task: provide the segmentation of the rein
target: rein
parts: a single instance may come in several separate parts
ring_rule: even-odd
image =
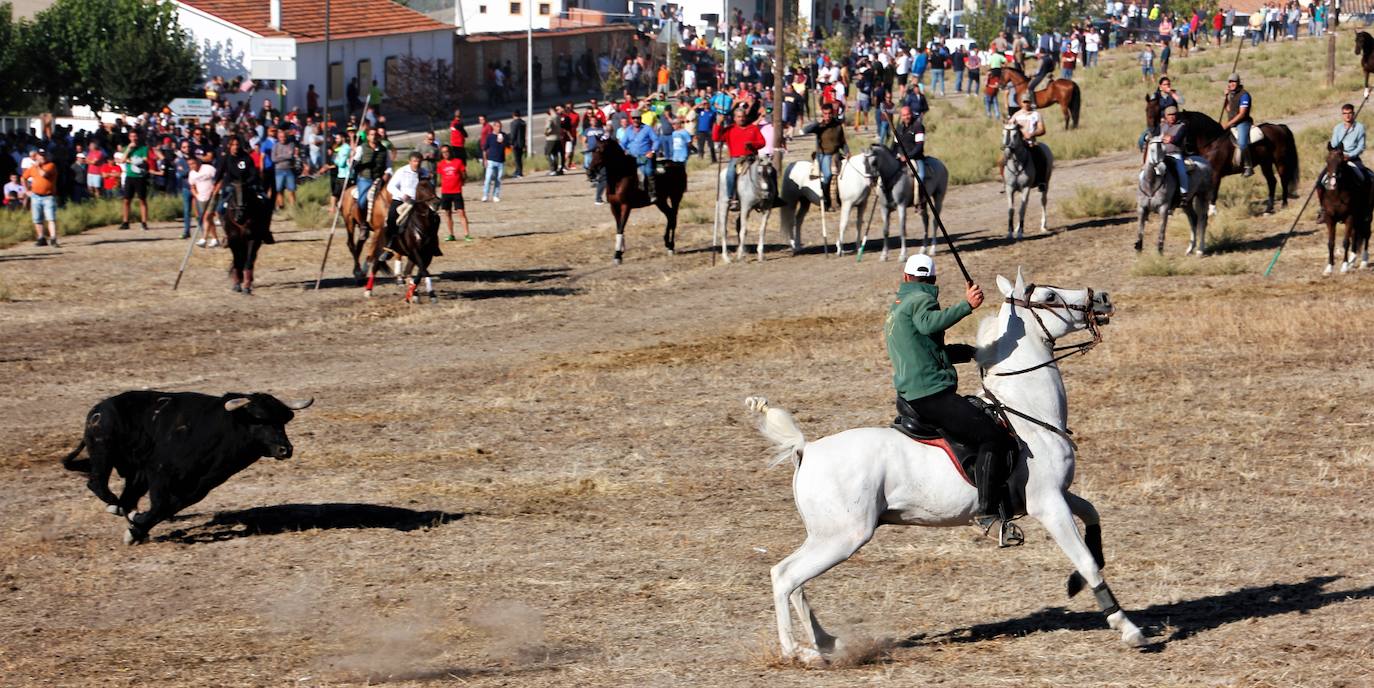
[[[1048,366],[1071,356],[1088,352],[1102,341],[1102,335],[1092,311],[1093,293],[1092,289],[1088,289],[1087,305],[1083,305],[1042,301],[1030,301],[1029,297],[1037,285],[1027,285],[1024,298],[1007,297],[1005,302],[1025,308],[1029,311],[1046,336],[1052,346],[1051,352],[1064,352],[1040,364],[1016,371],[994,373],[995,376],[1011,376],[1023,374]],[[1060,346],[1053,346],[1056,340],[1049,332],[1037,310],[1063,310],[1083,312],[1086,326],[1093,339],[1088,341]],[[1051,288],[1060,288],[1050,285],[1042,285]]]

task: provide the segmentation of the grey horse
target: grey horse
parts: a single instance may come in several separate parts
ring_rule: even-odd
[[[1044,156],[1044,179],[1038,178],[1031,159],[1032,151],[1017,125],[1009,123],[1004,126],[1002,146],[1005,157],[1004,182],[1008,205],[1008,240],[1023,238],[1026,210],[1032,188],[1040,190],[1040,202],[1042,210],[1041,231],[1047,231],[1047,196],[1049,183],[1053,169],[1053,155],[1048,145],[1043,143],[1035,145]],[[1023,190],[1026,194],[1022,197],[1019,222],[1016,221],[1015,203],[1017,194]]]
[[[1205,236],[1208,219],[1208,208],[1212,200],[1212,171],[1206,160],[1199,157],[1188,158],[1189,189],[1195,190],[1187,203],[1180,203],[1177,179],[1164,150],[1162,139],[1156,135],[1148,141],[1146,160],[1140,173],[1137,191],[1138,213],[1138,235],[1134,247],[1137,252],[1142,251],[1145,226],[1150,212],[1160,214],[1160,225],[1156,250],[1162,254],[1169,215],[1175,207],[1181,207],[1189,220],[1191,235],[1186,255],[1205,256]]]
[[[771,157],[757,156],[746,172],[736,175],[737,192],[740,203],[740,210],[736,220],[738,239],[737,259],[743,260],[745,247],[745,222],[750,211],[762,214],[757,247],[758,261],[764,261],[764,234],[769,216],[778,196]],[[720,191],[716,206],[716,220],[713,230],[713,241],[718,237],[725,262],[729,262],[727,222],[729,215],[727,178],[728,168],[722,168],[720,175]]]
[[[906,227],[906,208],[913,205],[919,207],[922,215],[925,237],[920,249],[922,253],[935,254],[935,238],[931,233],[931,219],[926,204],[921,201],[908,166],[902,162],[888,149],[874,145],[864,154],[870,158],[870,167],[875,173],[881,191],[878,195],[879,207],[884,210],[883,245],[880,260],[887,260],[891,213],[896,210],[901,238],[899,261],[907,257]],[[942,162],[932,157],[925,157],[924,161],[925,173],[922,181],[937,214],[941,211],[948,184],[948,171]],[[866,244],[867,226],[861,244]]]

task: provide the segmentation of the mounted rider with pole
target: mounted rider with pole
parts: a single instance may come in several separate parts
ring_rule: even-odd
[[[1251,177],[1253,172],[1249,147],[1250,132],[1253,124],[1251,95],[1243,88],[1239,74],[1234,72],[1229,76],[1223,106],[1223,129],[1228,131],[1234,128],[1237,148],[1239,148],[1242,168],[1242,176]]]

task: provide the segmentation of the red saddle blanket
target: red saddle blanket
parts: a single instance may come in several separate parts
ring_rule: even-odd
[[[959,474],[970,486],[974,486],[973,482],[969,477],[960,460],[956,457],[952,448],[948,442],[943,438],[931,439],[923,439],[911,438],[916,442],[941,449],[949,459]]]

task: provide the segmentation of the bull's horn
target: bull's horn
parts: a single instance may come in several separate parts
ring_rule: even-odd
[[[230,411],[231,412],[248,405],[252,401],[248,398],[239,397],[231,399],[225,402],[224,406],[226,411]]]
[[[310,407],[314,401],[313,397],[302,400],[289,400],[284,402],[286,407],[292,410],[301,410]]]

